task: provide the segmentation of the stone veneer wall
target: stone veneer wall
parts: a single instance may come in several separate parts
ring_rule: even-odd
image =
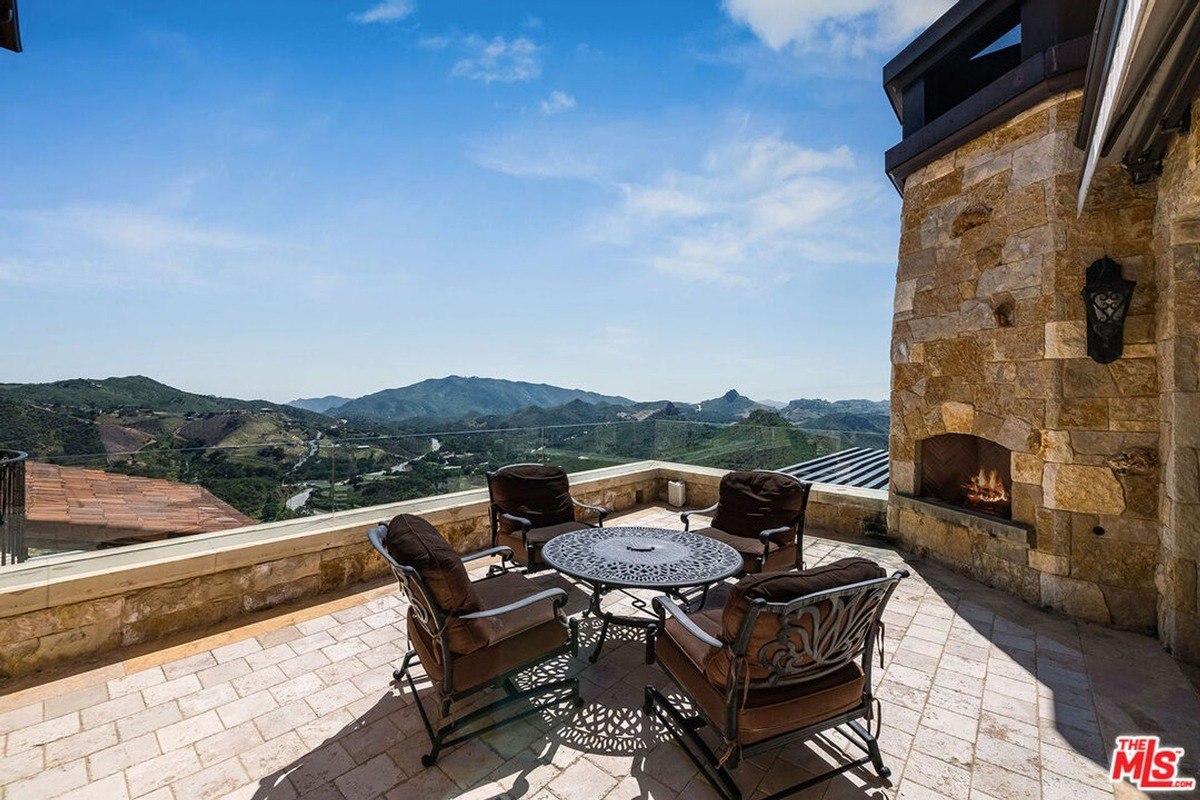
[[[487,491],[475,490],[425,499],[94,553],[0,571],[0,689],[5,681],[66,662],[85,660],[124,646],[148,642],[188,630],[212,626],[244,614],[343,589],[390,573],[368,543],[364,531],[375,522],[403,512],[420,514],[431,521],[461,553],[490,547]],[[666,500],[668,480],[686,481],[689,509],[713,504],[723,470],[652,461],[573,474],[572,492],[581,501],[619,511],[646,503]],[[885,492],[817,486],[810,495],[809,528],[854,535],[880,526],[886,504]]]
[[[1157,334],[1158,280],[1153,239],[1157,184],[1134,186],[1121,166],[1099,173],[1082,216],[1076,217],[1076,194],[1084,155],[1072,143],[1082,104],[1079,91],[1047,100],[911,175],[905,185],[893,332],[891,467],[893,495],[916,493],[920,440],[943,433],[972,433],[1012,449],[1013,517],[1032,531],[1026,543],[930,516],[897,498],[889,506],[889,529],[907,546],[1035,603],[1114,626],[1151,632],[1157,624],[1155,575],[1159,551],[1159,481],[1160,393]],[[1138,285],[1125,330],[1125,357],[1106,366],[1085,357],[1082,289],[1086,266],[1105,255],[1115,258]]]
[[[1158,584],[1161,594],[1158,617],[1160,638],[1177,657],[1200,664],[1200,601],[1197,590],[1197,572],[1200,559],[1200,102],[1193,102],[1191,133],[1175,141],[1164,162],[1163,174],[1158,180],[1158,209],[1155,221],[1155,243],[1159,297],[1158,345],[1162,396],[1162,493],[1160,509],[1161,548]]]

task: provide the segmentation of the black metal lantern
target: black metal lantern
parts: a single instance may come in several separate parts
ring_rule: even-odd
[[[1081,292],[1084,302],[1087,321],[1086,339],[1088,356],[1099,363],[1109,363],[1119,358],[1123,352],[1123,329],[1136,282],[1123,278],[1121,265],[1105,256],[1087,268],[1085,285]]]

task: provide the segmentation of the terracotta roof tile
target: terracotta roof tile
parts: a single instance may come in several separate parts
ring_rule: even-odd
[[[28,462],[26,469],[26,517],[32,522],[64,523],[138,530],[160,535],[201,533],[255,524],[253,520],[217,498],[201,486],[107,472],[101,470]]]

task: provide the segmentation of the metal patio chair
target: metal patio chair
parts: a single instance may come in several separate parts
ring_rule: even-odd
[[[493,547],[505,545],[512,549],[515,561],[531,572],[546,568],[537,554],[541,547],[560,534],[592,527],[602,527],[609,510],[602,507],[584,504],[571,496],[567,473],[561,467],[541,464],[516,464],[505,466],[487,474]],[[576,507],[597,514],[596,524],[577,521],[575,515]]]
[[[712,515],[710,526],[694,532],[723,542],[738,551],[743,557],[743,574],[803,568],[803,535],[805,516],[812,485],[783,472],[764,470],[728,472],[720,481],[718,502],[708,508],[686,511],[680,514],[685,530],[689,530],[691,515]]]
[[[403,514],[367,532],[372,545],[389,563],[408,602],[407,627],[410,649],[392,678],[407,680],[433,749],[421,759],[426,768],[435,764],[440,750],[570,699],[576,707],[583,705],[577,677],[546,681],[521,691],[512,677],[550,659],[577,651],[578,632],[563,610],[569,596],[563,588],[540,589],[524,576],[506,568],[513,552],[506,545],[460,557],[432,525],[418,516]],[[414,660],[419,660],[431,682],[440,704],[440,716],[435,727],[416,689],[411,670]],[[488,688],[503,689],[505,697],[460,716],[452,715],[453,705]],[[491,567],[486,577],[472,583],[464,565],[485,557],[500,557],[500,563]],[[459,732],[491,714],[528,700],[531,707],[463,733]]]
[[[724,608],[688,614],[666,595],[653,600],[665,623],[656,643],[657,658],[675,683],[690,697],[696,713],[689,717],[652,685],[645,688],[644,713],[661,721],[723,798],[740,800],[742,794],[729,771],[745,757],[834,729],[866,755],[771,795],[771,799],[785,797],[869,762],[882,779],[890,775],[877,744],[879,712],[872,685],[872,658],[885,606],[906,570],[888,576],[880,566],[866,559],[851,558],[802,572],[779,572],[745,578],[734,587]],[[699,734],[705,726],[717,733],[719,756]]]

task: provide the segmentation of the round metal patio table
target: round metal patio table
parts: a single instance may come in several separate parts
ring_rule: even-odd
[[[629,589],[653,589],[676,597],[695,610],[702,606],[710,586],[739,572],[744,564],[741,555],[730,546],[705,536],[679,530],[626,526],[580,530],[556,536],[542,547],[541,556],[547,564],[566,575],[588,584],[593,589],[588,611],[603,621],[599,640],[589,660],[595,663],[604,644],[610,623],[646,630],[646,662],[653,663],[654,639],[660,622],[643,599],[629,593]],[[634,607],[648,615],[644,617],[621,616],[601,609],[603,596],[613,591],[620,591],[632,598]],[[687,599],[682,590],[703,587],[698,601]]]

